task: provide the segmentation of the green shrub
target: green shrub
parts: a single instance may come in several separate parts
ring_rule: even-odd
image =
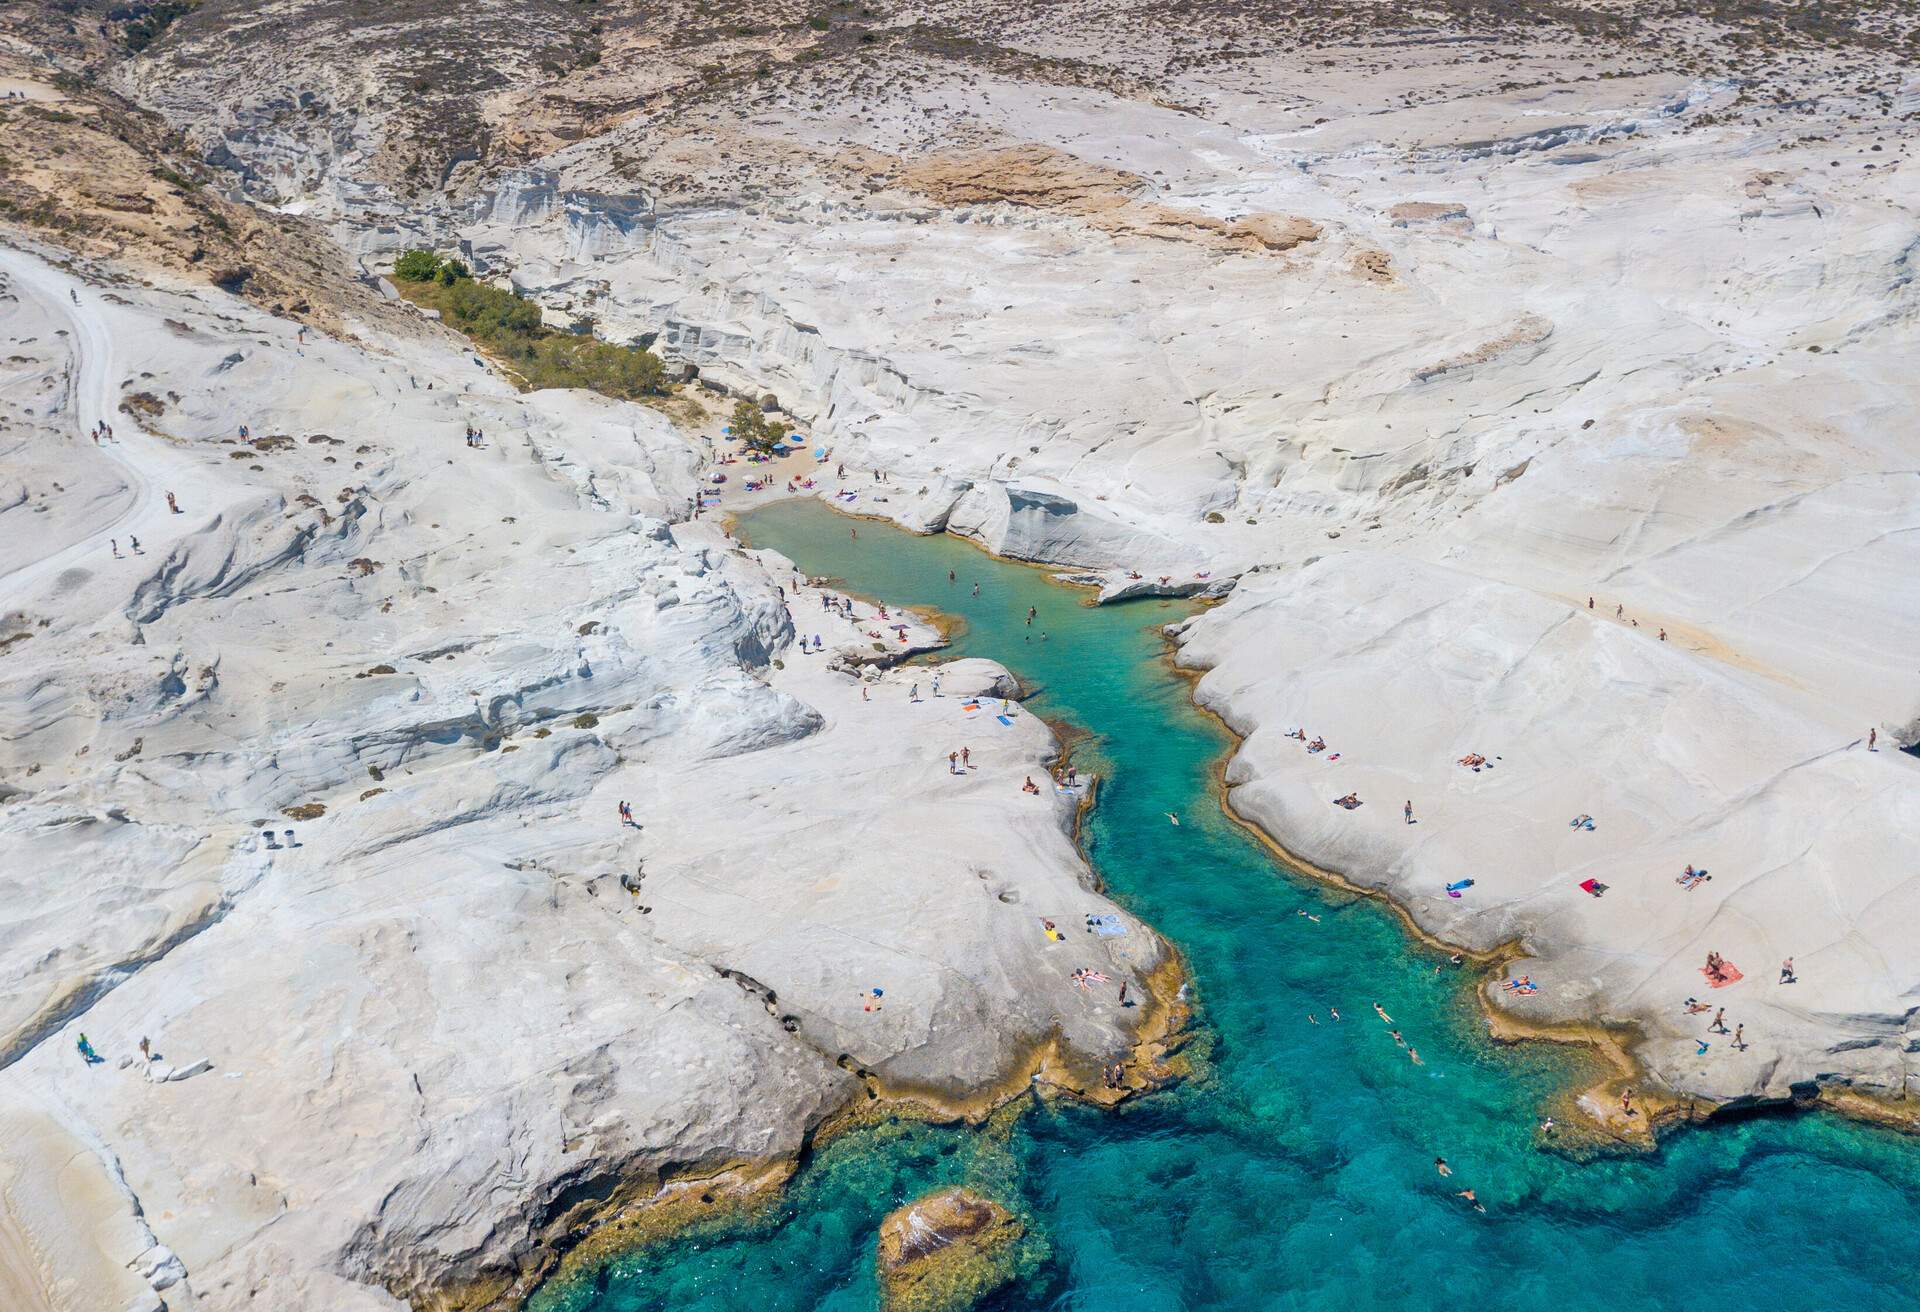
[[[161,2],[146,6],[139,16],[126,23],[122,30],[123,43],[128,51],[138,54],[148,48],[175,21],[191,12],[196,5],[180,0],[161,0]]]
[[[396,261],[395,272],[405,285],[408,298],[440,311],[447,325],[465,334],[515,370],[529,388],[583,388],[624,400],[664,392],[665,368],[659,357],[643,348],[611,344],[589,335],[555,331],[544,324],[539,305],[528,298],[474,281],[465,265],[457,260],[440,261],[429,252],[409,251]]]
[[[440,266],[440,261],[430,250],[412,249],[403,253],[395,262],[393,269],[395,277],[409,281],[423,282],[434,279]]]

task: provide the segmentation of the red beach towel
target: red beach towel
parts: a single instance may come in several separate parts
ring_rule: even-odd
[[[1724,987],[1741,980],[1744,975],[1731,963],[1723,960],[1723,972],[1720,978],[1716,979],[1703,967],[1700,972],[1706,976],[1711,987],[1716,988]]]

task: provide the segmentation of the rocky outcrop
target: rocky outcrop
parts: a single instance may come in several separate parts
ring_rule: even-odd
[[[1012,1280],[1017,1273],[1016,1247],[1025,1233],[1025,1225],[1007,1209],[962,1187],[931,1194],[889,1214],[881,1225],[878,1260],[885,1307],[891,1312],[963,1312]]]

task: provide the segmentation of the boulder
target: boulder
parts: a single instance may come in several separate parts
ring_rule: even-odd
[[[890,1312],[954,1312],[971,1306],[1008,1283],[1017,1273],[1018,1241],[1025,1235],[1025,1224],[1005,1208],[964,1188],[951,1188],[923,1198],[893,1212],[883,1221],[877,1251],[884,1307]]]

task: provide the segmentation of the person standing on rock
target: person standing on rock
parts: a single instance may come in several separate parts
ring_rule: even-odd
[[[1738,1050],[1744,1050],[1746,1046],[1743,1039],[1744,1029],[1744,1023],[1736,1025],[1732,1041],[1732,1045]]]
[[[1789,956],[1781,963],[1779,984],[1788,984],[1798,982],[1794,971],[1793,958]]]
[[[1403,810],[1406,825],[1410,825],[1414,823],[1413,816],[1413,809],[1409,798],[1405,803]]]
[[[918,692],[918,685],[916,681],[910,685],[909,698],[910,703],[916,703],[920,700]]]
[[[175,495],[172,491],[168,491],[165,495],[170,512],[176,514],[183,513],[178,506]]]
[[[950,774],[957,774],[961,773],[958,765],[959,753],[950,751],[949,756],[949,768]]]
[[[970,768],[970,747],[963,746],[960,752],[960,757],[963,767]]]
[[[117,539],[110,538],[110,545],[114,558],[118,559],[123,557],[117,546]]]
[[[1868,739],[1868,751],[1877,751],[1877,727],[1870,728]]]
[[[1728,1032],[1724,1022],[1725,1007],[1719,1007],[1710,1026],[1711,1031],[1724,1034]]]

